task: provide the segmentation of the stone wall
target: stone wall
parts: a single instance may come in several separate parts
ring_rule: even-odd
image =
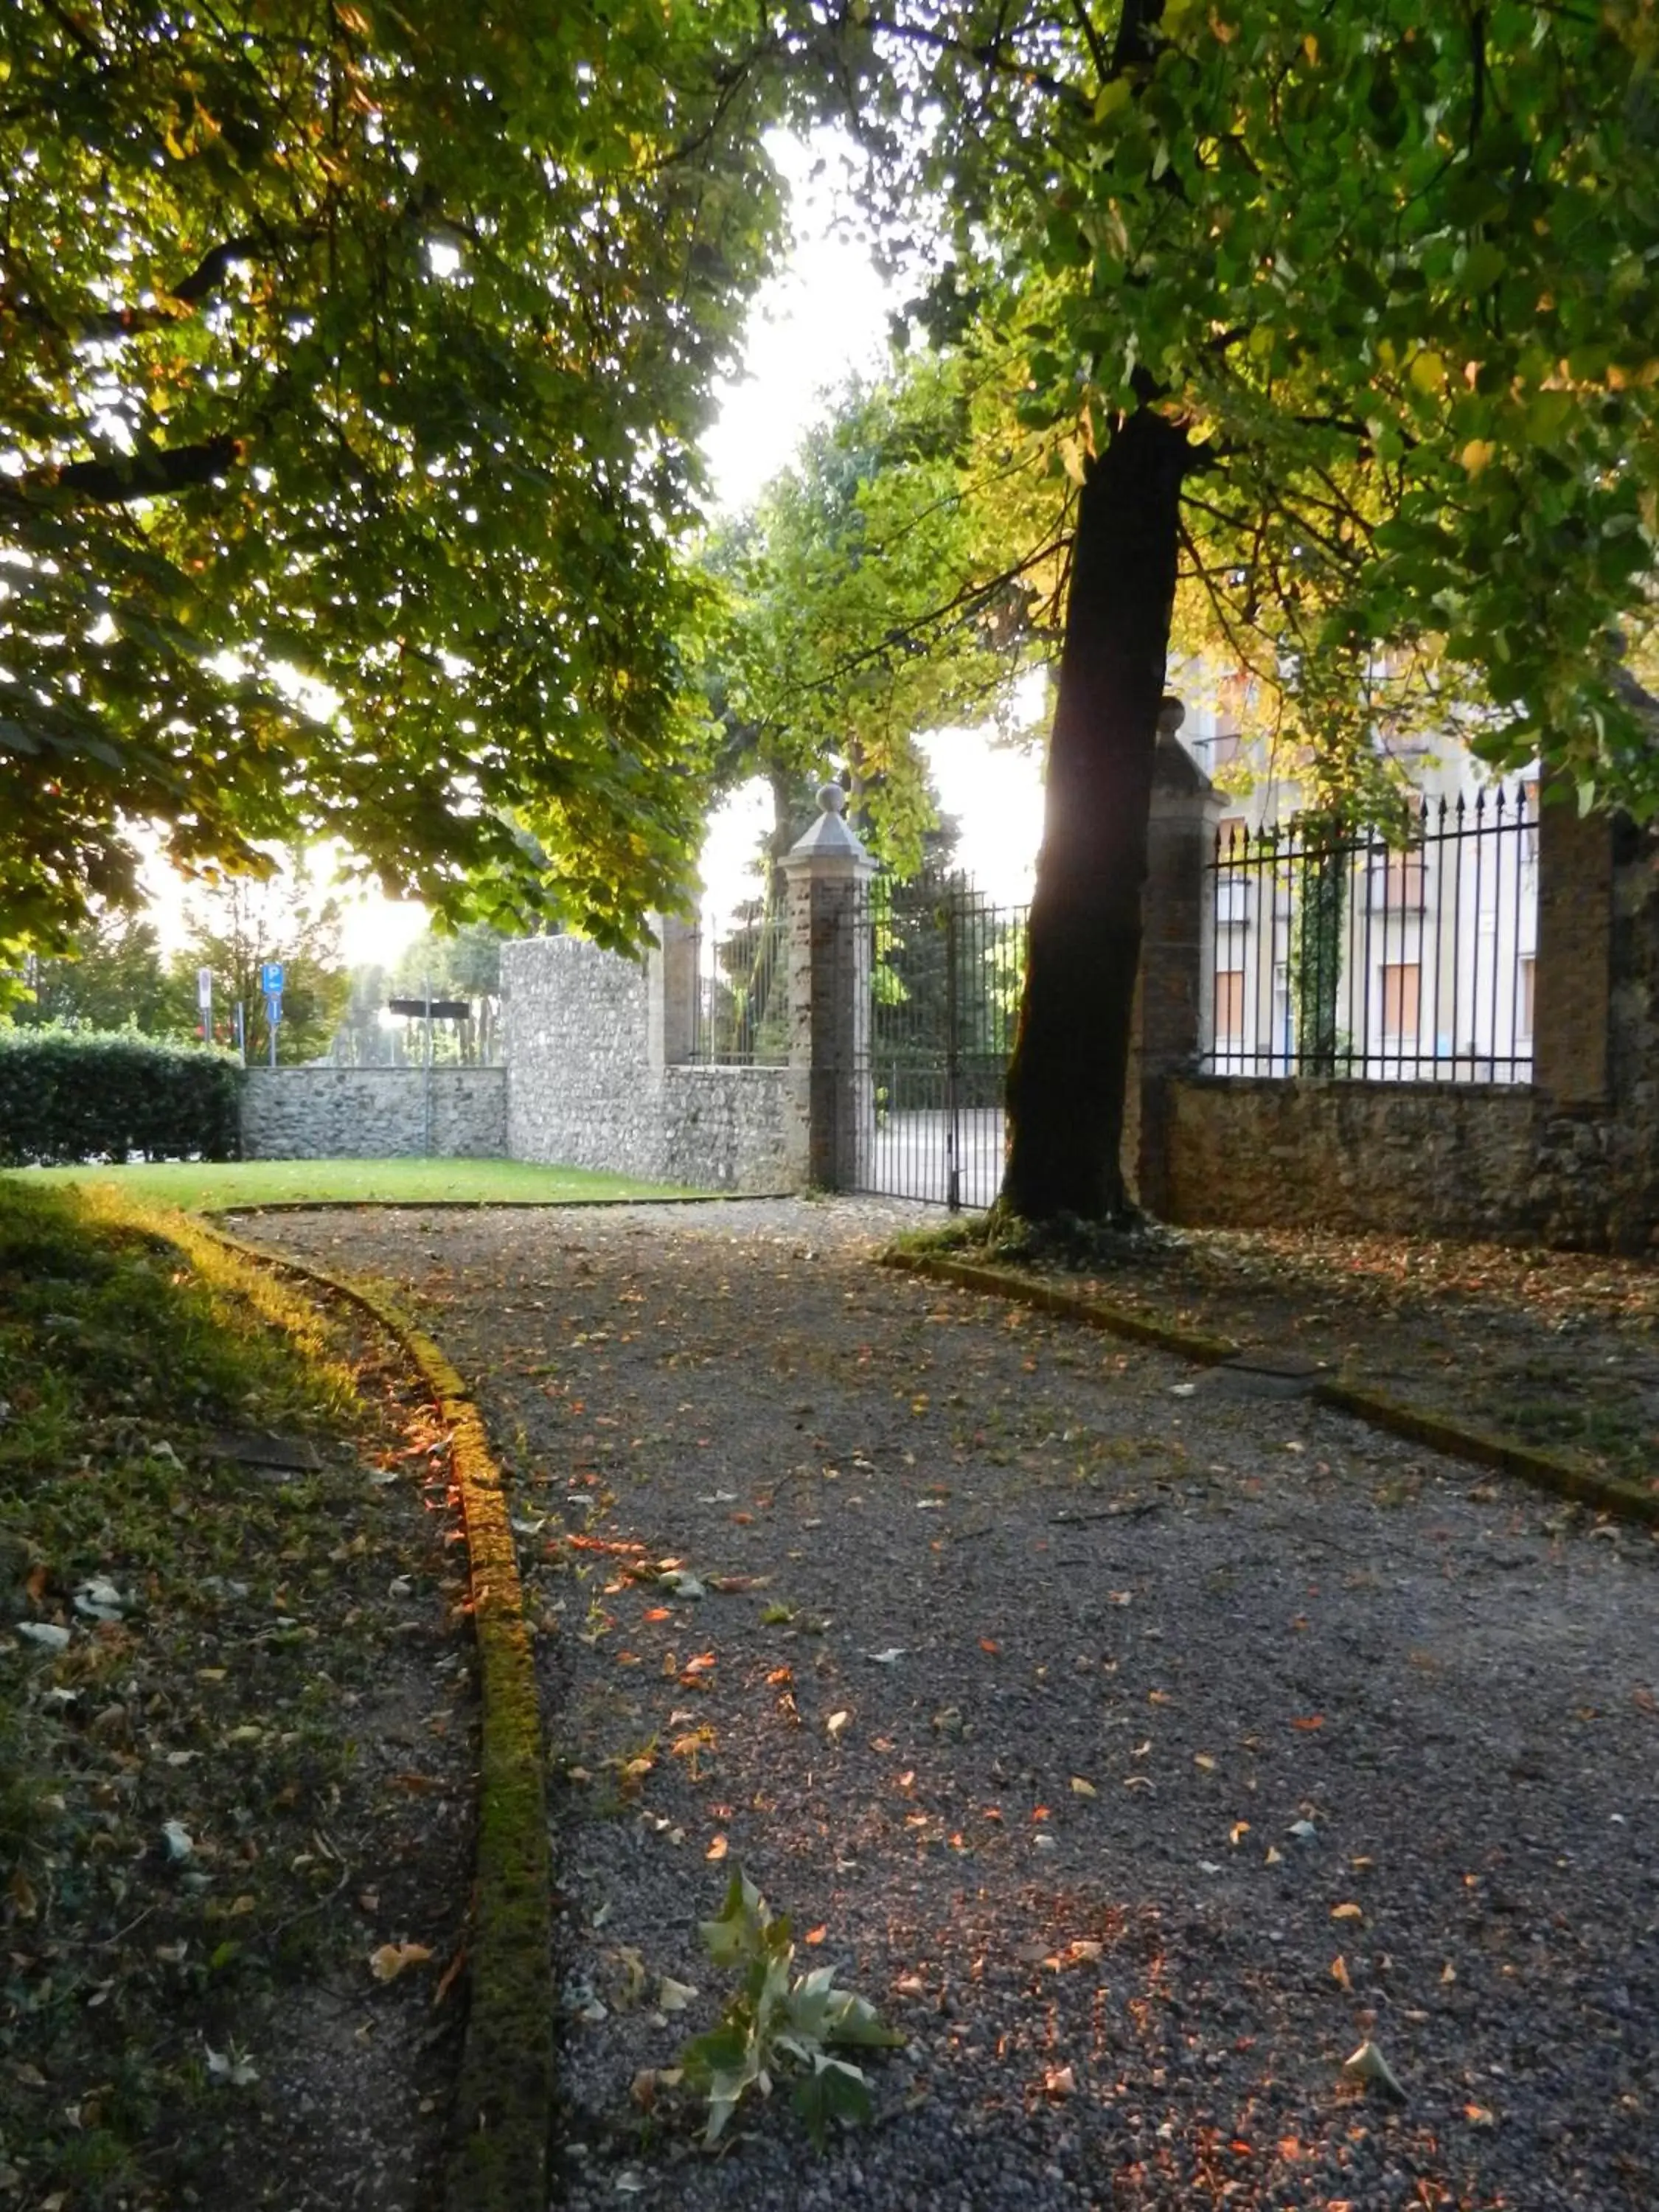
[[[509,1073],[506,1142],[511,1158],[623,1173],[647,1180],[737,1192],[775,1191],[793,1187],[791,1142],[794,1086],[788,1069],[703,1067],[672,1063],[667,1054],[686,1042],[684,940],[670,931],[664,952],[636,963],[571,936],[529,939],[503,948],[502,985]]]
[[[241,1099],[241,1143],[245,1158],[437,1157],[441,1158],[501,1158],[507,1147],[507,1077],[503,1067],[434,1068],[431,1074],[432,1122],[428,1146],[424,1069],[297,1066],[246,1070]]]
[[[1538,1110],[1534,1094],[1527,1086],[1426,1085],[1181,1076],[1165,1085],[1168,1144],[1165,1218],[1177,1223],[1226,1227],[1307,1226],[1468,1237],[1529,1234],[1536,1225],[1533,1168]]]

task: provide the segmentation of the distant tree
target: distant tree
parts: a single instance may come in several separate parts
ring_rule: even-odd
[[[934,812],[920,737],[952,724],[1011,721],[1014,684],[1033,647],[1031,575],[1054,557],[1052,546],[1010,564],[999,553],[1008,518],[978,497],[969,467],[975,403],[957,365],[917,356],[878,384],[849,383],[753,508],[710,538],[705,562],[725,593],[726,615],[710,643],[711,693],[726,733],[718,768],[726,784],[762,774],[773,790],[775,860],[797,830],[800,799],[830,775],[845,775],[851,819],[874,854],[904,875],[917,872]]]
[[[383,1025],[381,1018],[390,991],[390,973],[383,963],[365,963],[353,968],[349,973],[347,999],[331,1048],[332,1057],[341,1064],[349,1066],[378,1066],[390,1063],[394,1058],[391,1032]]]
[[[326,1052],[349,995],[349,981],[340,957],[340,910],[337,900],[317,889],[300,856],[291,856],[283,872],[265,879],[234,876],[193,890],[188,899],[186,944],[171,966],[175,989],[194,1004],[197,973],[203,966],[213,971],[216,1034],[221,1042],[230,1042],[234,1006],[242,1006],[249,1058],[264,1057],[270,1042],[259,973],[267,962],[281,962],[285,970],[281,1018],[276,1030],[277,1062],[298,1064]]]
[[[156,927],[149,921],[106,909],[89,917],[72,932],[64,955],[54,957],[33,957],[26,965],[24,978],[34,995],[12,1005],[12,1018],[21,1026],[56,1024],[101,1030],[132,1028],[150,1035],[193,1033],[166,974]]]
[[[470,1019],[457,1025],[446,1025],[434,1032],[434,1057],[454,1057],[465,1063],[486,1062],[494,1058],[499,1038],[501,933],[486,923],[472,923],[450,932],[428,931],[411,943],[399,958],[391,980],[398,996],[420,997],[429,982],[434,999],[467,1001],[472,1009]]]

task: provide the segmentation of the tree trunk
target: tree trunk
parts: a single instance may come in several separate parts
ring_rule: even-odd
[[[1177,570],[1181,484],[1190,455],[1186,431],[1145,407],[1124,421],[1088,471],[1080,499],[1046,791],[1044,833],[1030,925],[1024,994],[1006,1090],[1011,1140],[1000,1205],[1018,1217],[1042,1222],[1066,1213],[1099,1222],[1130,1212],[1120,1158],[1141,921],[1152,775]]]

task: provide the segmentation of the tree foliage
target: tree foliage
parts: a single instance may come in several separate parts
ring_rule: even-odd
[[[21,1027],[58,1026],[112,1031],[131,1027],[148,1035],[191,1036],[196,1024],[193,987],[186,1009],[168,975],[155,924],[115,910],[96,912],[73,931],[64,957],[31,959],[23,974],[30,994],[14,1002],[10,1018]]]
[[[614,942],[678,884],[696,822],[702,736],[685,707],[679,640],[696,628],[698,598],[675,557],[698,483],[695,443],[775,229],[775,183],[757,136],[769,112],[757,58],[784,41],[736,0],[609,6],[598,0],[501,0],[484,12],[434,1],[245,0],[184,10],[146,0],[13,0],[0,28],[0,738],[6,757],[0,938],[46,944],[135,883],[129,820],[154,818],[182,866],[262,868],[263,842],[337,832],[395,894],[419,893],[441,912],[529,913],[555,903]],[[557,880],[550,883],[502,815],[511,808],[535,834]]]
[[[300,1063],[325,1052],[349,1000],[349,981],[340,957],[341,910],[337,898],[318,888],[301,856],[290,855],[280,873],[261,879],[237,876],[197,890],[188,900],[185,943],[173,963],[177,983],[194,999],[198,970],[204,967],[213,974],[216,1034],[222,1042],[234,1040],[234,1008],[241,1006],[248,1057],[268,1051],[270,1041],[260,974],[266,963],[280,962],[285,969],[281,1017],[276,1027],[276,1058],[281,1063]]]
[[[1659,797],[1650,711],[1622,672],[1646,624],[1655,527],[1654,389],[1659,376],[1659,284],[1650,264],[1659,226],[1659,30],[1645,9],[1449,4],[1447,0],[1127,0],[1115,7],[927,5],[878,9],[870,33],[888,62],[888,108],[914,147],[911,182],[945,191],[956,246],[926,309],[941,335],[1019,339],[1027,356],[1024,422],[1052,434],[1079,483],[1122,422],[1149,407],[1185,431],[1191,447],[1182,505],[1183,582],[1202,591],[1209,638],[1274,685],[1340,659],[1350,690],[1386,648],[1389,680],[1402,689],[1417,651],[1451,664],[1440,695],[1475,692],[1493,709],[1476,736],[1491,757],[1514,767],[1538,750],[1645,814]]]
[[[1004,515],[985,499],[975,471],[975,399],[962,362],[919,356],[877,385],[852,382],[803,441],[795,463],[770,483],[755,507],[711,538],[707,563],[727,593],[727,618],[712,635],[713,690],[726,729],[721,774],[728,781],[757,771],[772,776],[777,796],[846,770],[855,824],[877,855],[906,874],[916,871],[934,815],[920,736],[951,724],[994,720],[1012,733],[1012,687],[1034,645],[1031,610],[1044,557],[1006,559]]]

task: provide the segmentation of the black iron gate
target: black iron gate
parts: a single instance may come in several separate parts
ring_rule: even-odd
[[[990,1206],[1000,1184],[1004,1145],[1003,1085],[1016,1023],[1024,958],[1027,908],[995,907],[962,878],[892,884],[877,877],[861,893],[858,911],[860,967],[868,981],[868,1021],[859,1024],[855,1091],[859,1124],[857,1188],[867,1192],[975,1209]]]

